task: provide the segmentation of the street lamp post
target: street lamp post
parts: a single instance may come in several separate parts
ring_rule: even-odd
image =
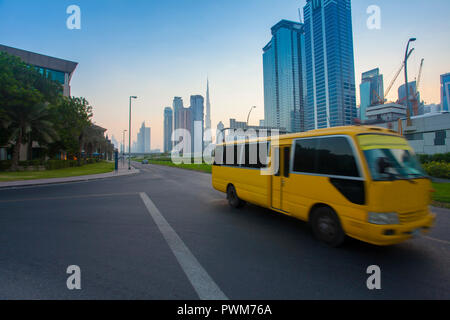
[[[131,170],[131,131],[131,100],[133,99],[137,99],[137,96],[130,96],[129,99],[129,134],[129,155],[128,166],[128,170]]]
[[[248,114],[247,121],[246,123],[247,125],[248,128],[249,120],[250,116],[253,109],[256,109],[256,106],[252,106]]]
[[[408,81],[407,70],[407,61],[410,55],[409,47],[410,43],[416,41],[416,38],[410,38],[407,44],[407,45],[405,53],[404,67],[405,79],[405,88],[407,105],[408,119],[409,122],[412,114],[412,109],[410,104],[409,93]],[[411,51],[413,50],[412,48]]]

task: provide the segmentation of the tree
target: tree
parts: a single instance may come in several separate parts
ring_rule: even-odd
[[[11,170],[17,170],[20,157],[20,146],[25,142],[40,141],[46,143],[50,143],[57,139],[57,134],[53,127],[53,125],[49,120],[49,110],[46,104],[38,102],[33,104],[26,104],[24,103],[14,107],[10,107],[6,109],[6,114],[9,119],[10,124],[9,125],[12,129],[10,138],[15,142],[14,144]],[[32,133],[35,139],[31,138]]]
[[[33,136],[44,143],[51,142],[57,136],[49,119],[49,102],[54,103],[61,97],[61,88],[57,83],[50,80],[40,74],[35,67],[26,64],[19,58],[0,51],[0,122],[5,128],[1,130],[0,135],[2,139],[14,144],[13,153],[12,170],[17,169],[18,164],[20,157],[20,148],[21,144],[27,141],[32,142]]]
[[[55,128],[60,139],[50,146],[51,153],[56,153],[62,151],[66,151],[72,156],[76,156],[79,160],[81,157],[83,142],[86,136],[86,130],[92,125],[91,120],[93,115],[92,108],[86,99],[71,97],[72,98],[63,97],[59,102],[59,103],[51,108],[52,118],[53,123],[55,123]]]

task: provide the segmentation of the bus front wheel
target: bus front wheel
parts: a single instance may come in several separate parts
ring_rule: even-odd
[[[341,226],[339,219],[336,214],[331,208],[327,207],[320,207],[315,209],[312,215],[311,219],[311,223],[312,229],[314,234],[317,239],[324,242],[333,247],[338,247],[344,242],[345,238],[345,234]]]
[[[234,186],[233,185],[229,185],[227,189],[227,198],[230,206],[234,208],[240,208],[244,206],[245,204],[245,202],[239,198],[236,191]]]

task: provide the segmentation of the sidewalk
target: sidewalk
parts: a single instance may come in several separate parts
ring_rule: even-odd
[[[139,170],[132,167],[131,170],[128,170],[128,164],[126,161],[123,166],[121,161],[119,161],[119,170],[107,173],[90,175],[67,177],[47,179],[26,180],[7,182],[0,182],[0,189],[5,188],[23,187],[30,186],[48,185],[55,184],[68,183],[75,182],[96,180],[109,178],[129,175],[136,174],[140,172]]]

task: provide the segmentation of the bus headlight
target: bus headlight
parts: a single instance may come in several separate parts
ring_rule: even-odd
[[[398,214],[394,212],[390,213],[369,212],[368,215],[368,222],[373,224],[382,225],[388,225],[399,224],[399,221]]]

